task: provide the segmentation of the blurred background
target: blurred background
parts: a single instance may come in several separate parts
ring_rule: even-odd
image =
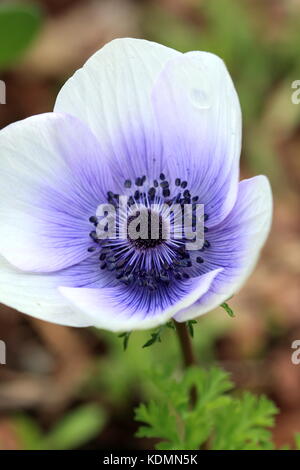
[[[300,225],[299,221],[300,161],[300,106],[291,102],[293,80],[300,80],[300,0],[41,0],[17,2],[0,2],[0,79],[6,83],[6,104],[0,104],[0,128],[34,114],[51,111],[58,91],[64,82],[93,52],[115,37],[133,36],[153,40],[183,51],[194,50],[208,50],[218,54],[224,59],[236,85],[243,111],[244,127],[242,162],[242,178],[262,173],[269,176],[273,187],[275,202],[273,228],[256,270],[240,293],[229,302],[237,315],[232,319],[221,309],[200,318],[195,328],[194,344],[200,364],[209,366],[217,363],[230,372],[237,387],[268,395],[280,409],[273,434],[277,445],[292,443],[295,432],[300,432],[300,366],[292,363],[292,342],[300,338]],[[5,341],[7,349],[7,365],[0,365],[0,449],[138,449],[152,449],[153,441],[135,438],[134,406],[152,394],[146,375],[158,362],[180,367],[181,356],[173,330],[164,332],[162,343],[141,349],[150,336],[150,331],[132,333],[127,351],[123,352],[121,339],[114,334],[94,329],[73,329],[54,325],[22,315],[4,306],[0,306],[0,339]]]

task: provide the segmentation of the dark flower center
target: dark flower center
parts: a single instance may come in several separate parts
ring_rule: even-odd
[[[115,278],[126,285],[135,287],[146,288],[150,291],[160,290],[177,281],[183,281],[200,274],[205,264],[205,253],[210,247],[210,242],[205,239],[202,248],[192,251],[186,249],[187,240],[183,231],[177,232],[177,236],[172,235],[166,236],[168,227],[165,217],[165,207],[169,207],[171,211],[175,205],[184,209],[188,204],[191,209],[191,226],[193,231],[199,221],[196,209],[200,201],[198,195],[193,195],[189,189],[187,181],[182,181],[179,177],[170,183],[162,172],[158,178],[148,182],[146,176],[139,177],[134,180],[126,179],[124,183],[124,194],[127,198],[126,216],[122,213],[120,219],[125,225],[126,237],[118,238],[123,223],[117,223],[116,230],[117,237],[113,238],[100,239],[97,232],[99,221],[98,217],[94,215],[90,217],[90,221],[96,228],[89,234],[94,243],[87,251],[98,251],[101,270],[106,270],[115,274]],[[107,200],[117,211],[121,210],[120,195],[108,190]],[[208,220],[208,214],[203,214],[202,223]],[[205,238],[208,230],[206,226],[204,228]],[[157,227],[153,237],[153,227]]]
[[[156,247],[162,244],[166,240],[164,223],[161,214],[158,213],[148,208],[144,208],[144,215],[142,211],[137,211],[136,215],[130,215],[127,220],[127,230],[128,240],[137,248],[141,250],[145,250]],[[136,228],[136,232],[140,234],[141,232],[141,222],[144,223],[144,230],[146,237],[139,235],[138,238],[131,238],[130,233],[130,227],[133,221],[139,221],[140,216],[142,220],[137,224]],[[157,233],[153,233],[152,227],[157,227]]]

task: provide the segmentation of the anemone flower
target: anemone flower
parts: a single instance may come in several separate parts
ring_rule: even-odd
[[[180,323],[207,312],[218,306],[237,291],[253,269],[270,227],[272,207],[271,192],[267,177],[259,176],[239,182],[239,161],[241,141],[241,116],[239,102],[234,86],[222,60],[211,53],[201,52],[181,53],[158,44],[137,39],[117,39],[108,44],[91,57],[63,86],[57,98],[54,112],[31,117],[8,126],[0,131],[1,178],[0,277],[0,301],[26,314],[55,323],[81,327],[91,325],[115,331],[152,328],[173,318]],[[164,215],[159,208],[165,205],[203,204],[204,238],[201,248],[188,250],[184,239],[147,238],[99,239],[97,208],[104,203],[118,209],[120,196],[127,196],[129,208],[137,204],[151,214],[154,202],[160,226],[164,225]]]

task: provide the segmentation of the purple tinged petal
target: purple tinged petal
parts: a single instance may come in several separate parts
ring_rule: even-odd
[[[234,208],[224,221],[218,226],[209,231],[209,238],[211,242],[211,248],[204,253],[207,268],[212,269],[218,266],[223,268],[222,272],[216,277],[207,293],[202,296],[191,309],[184,314],[186,319],[194,318],[215,308],[239,290],[253,270],[258,259],[262,247],[268,235],[270,229],[272,216],[272,196],[269,181],[265,176],[258,176],[239,183],[239,192]]]
[[[224,64],[218,57],[212,54],[203,52],[193,52],[178,57],[169,61],[163,69],[156,82],[153,90],[152,99],[155,112],[161,132],[164,151],[164,157],[170,175],[186,180],[193,193],[199,197],[199,202],[205,205],[205,212],[209,213],[209,227],[218,223],[228,214],[234,204],[237,193],[241,139],[241,115],[239,103],[234,87]]]
[[[126,306],[117,299],[123,298],[123,294],[118,293],[118,289],[112,288],[93,289],[87,288],[83,288],[79,289],[62,287],[58,290],[66,297],[76,310],[91,315],[95,326],[113,331],[129,331],[135,329],[146,329],[154,327],[164,323],[181,311],[187,308],[191,305],[202,295],[208,290],[211,283],[221,270],[219,269],[192,280],[189,284],[189,288],[185,295],[175,303],[163,310],[158,305],[156,310],[151,312],[141,311],[134,311],[128,301]]]
[[[0,252],[11,263],[22,270],[41,272],[49,272],[61,269],[78,263],[89,255],[87,250],[92,243],[89,234],[92,228],[88,218],[95,214],[99,203],[104,202],[106,192],[113,184],[109,170],[101,159],[101,149],[96,139],[86,126],[77,119],[67,115],[51,113],[32,117],[9,126],[0,132],[1,166],[1,190],[0,212],[1,216],[0,239]]]

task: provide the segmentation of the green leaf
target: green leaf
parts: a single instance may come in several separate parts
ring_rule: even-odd
[[[124,351],[127,350],[129,339],[132,332],[125,332],[117,336],[120,338],[123,338],[123,347]]]
[[[193,325],[197,323],[197,321],[195,320],[190,320],[188,321],[187,322],[187,326],[190,334],[193,339],[194,336],[194,329]]]
[[[19,3],[7,3],[9,2],[0,5],[0,67],[3,68],[13,64],[24,52],[30,44],[36,35],[41,25],[41,16],[40,9],[34,5],[26,5]]]
[[[229,379],[227,373],[218,368],[206,370],[193,367],[188,369],[179,380],[161,373],[154,376],[154,380],[158,393],[157,399],[141,405],[135,410],[135,420],[145,423],[138,430],[137,436],[141,437],[161,439],[155,448],[169,450],[195,450],[202,447],[215,450],[220,449],[273,449],[269,428],[274,425],[274,416],[277,410],[274,404],[263,396],[258,397],[250,393],[245,393],[239,398],[232,393],[233,385]],[[190,393],[192,388],[196,390],[197,399],[192,409],[190,403]]]
[[[166,328],[172,329],[175,330],[175,326],[173,320],[169,320],[166,324],[160,326],[155,330],[151,333],[151,337],[150,338],[143,346],[143,348],[146,348],[152,345],[157,342],[162,342],[161,335]]]
[[[273,448],[269,428],[274,425],[274,416],[277,412],[277,409],[273,403],[264,396],[258,397],[246,391],[240,399],[234,398],[228,406],[220,410],[216,417],[216,426],[217,432],[213,438],[211,446],[212,450],[245,450],[268,449]]]
[[[103,429],[106,419],[105,413],[102,408],[95,404],[90,404],[86,405],[83,405],[70,413],[59,422],[39,444],[39,448],[45,450],[56,450],[73,449],[79,447],[97,435]]]
[[[225,311],[226,311],[229,316],[233,318],[234,316],[235,318],[235,315],[233,311],[229,305],[227,305],[229,304],[225,302],[220,305]]]
[[[159,327],[158,329],[151,333],[151,337],[143,346],[143,348],[146,348],[152,345],[157,342],[161,342],[161,334],[164,328],[168,326],[168,324],[167,324]]]

